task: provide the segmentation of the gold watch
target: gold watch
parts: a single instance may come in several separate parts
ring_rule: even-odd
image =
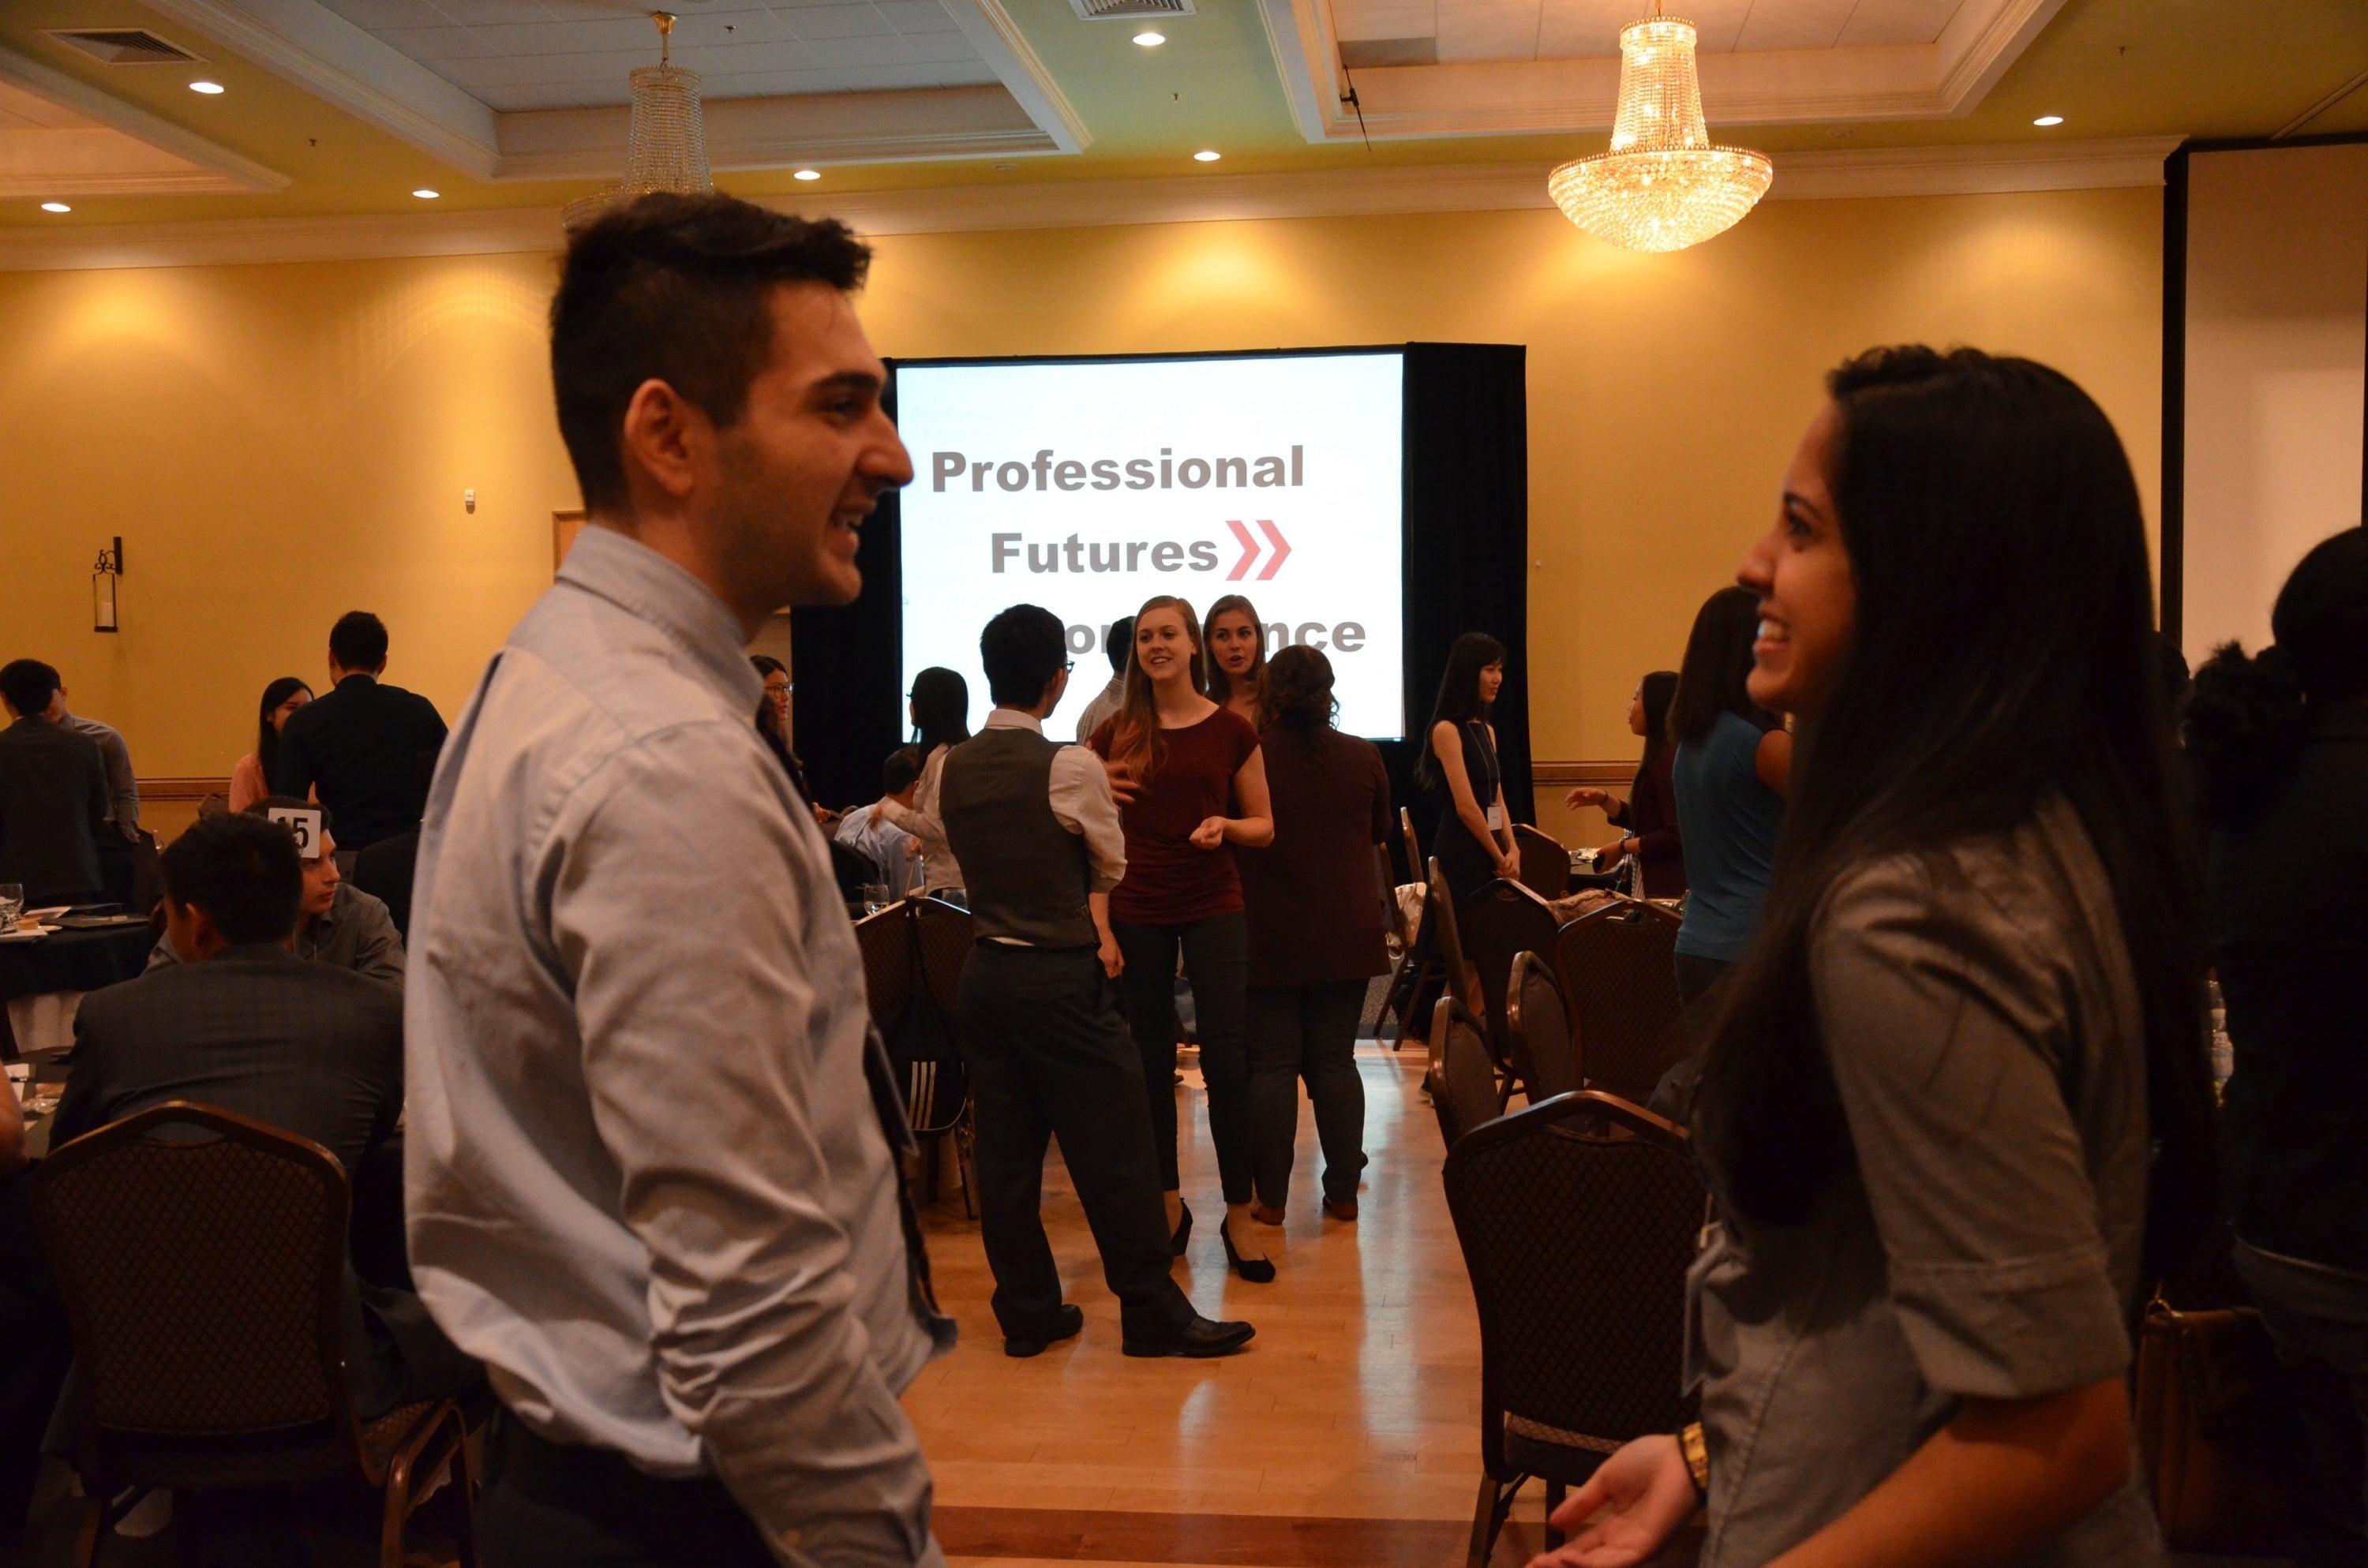
[[[1698,1494],[1706,1499],[1709,1482],[1709,1459],[1703,1430],[1700,1422],[1686,1425],[1677,1435],[1677,1440],[1692,1484]]]

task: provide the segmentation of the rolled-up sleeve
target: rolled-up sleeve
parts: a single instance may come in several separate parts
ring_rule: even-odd
[[[863,1080],[861,1028],[848,1028],[814,963],[804,926],[827,894],[779,797],[750,766],[749,738],[712,721],[677,727],[614,756],[575,797],[573,824],[546,869],[551,930],[562,969],[574,975],[586,1081],[601,1142],[615,1163],[622,1219],[649,1251],[649,1312],[663,1397],[786,1563],[898,1565],[939,1561],[929,1533],[930,1483],[916,1436],[883,1373],[858,1307],[853,1242],[823,1198],[857,1176],[864,1141],[879,1137]],[[829,1050],[785,1050],[799,1032],[833,1037]],[[686,866],[714,867],[712,877],[686,878]]]
[[[1105,894],[1119,885],[1126,870],[1123,831],[1105,767],[1097,756],[1082,745],[1064,746],[1053,757],[1048,782],[1049,803],[1054,815],[1064,827],[1083,836],[1093,874],[1091,892]]]
[[[2121,1373],[2130,1351],[2081,1136],[2057,1081],[2073,1027],[2063,957],[2044,951],[2044,935],[1991,916],[1964,888],[1940,889],[1933,871],[1906,858],[1880,861],[1845,876],[1820,912],[1809,955],[1817,1015],[1887,1267],[1896,1311],[1922,1376],[1934,1389],[1964,1397],[2028,1398],[2089,1385]]]

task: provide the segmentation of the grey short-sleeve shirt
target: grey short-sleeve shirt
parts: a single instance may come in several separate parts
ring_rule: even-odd
[[[1711,1521],[1702,1568],[1766,1562],[1847,1511],[1955,1415],[1962,1397],[2026,1398],[2083,1387],[2122,1373],[2132,1353],[2125,1324],[2138,1284],[2147,1150],[2142,1013],[2109,883],[2076,813],[2053,799],[2022,828],[1930,854],[1870,862],[1840,878],[1816,915],[1810,944],[1811,980],[1825,1044],[1856,1152],[1856,1164],[1816,1221],[1784,1233],[1717,1231],[1692,1273],[1693,1359],[1712,1460]],[[2164,1551],[2135,1469],[2128,1483],[2090,1516],[2021,1560],[2029,1565],[2158,1565]]]

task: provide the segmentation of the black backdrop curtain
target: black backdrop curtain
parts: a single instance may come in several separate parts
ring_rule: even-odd
[[[1499,749],[1508,810],[1516,821],[1533,822],[1526,652],[1528,544],[1525,348],[1520,346],[1411,343],[1405,346],[1403,460],[1406,692],[1408,742],[1383,746],[1397,801],[1411,808],[1427,854],[1440,813],[1440,802],[1417,788],[1412,774],[1449,648],[1466,631],[1487,631],[1506,645],[1508,654],[1505,681],[1492,718]]]
[[[1507,677],[1493,717],[1503,764],[1507,803],[1515,820],[1533,821],[1527,681],[1527,482],[1525,348],[1518,346],[1416,343],[1405,346],[1403,453],[1406,720],[1410,740],[1383,744],[1397,803],[1412,807],[1425,846],[1430,845],[1440,806],[1415,787],[1412,770],[1449,647],[1466,630],[1489,631],[1509,650]],[[847,608],[799,608],[792,617],[795,739],[818,801],[837,807],[877,799],[882,762],[908,734],[900,665],[902,601],[897,499],[890,494],[864,527],[858,560],[865,580],[860,597]]]
[[[792,613],[792,736],[817,803],[843,808],[880,798],[882,762],[909,737],[907,705],[901,678],[902,589],[898,494],[890,491],[863,526],[857,560],[864,583],[858,599],[846,607],[800,608]],[[895,413],[893,363],[891,379],[883,402],[892,419]]]

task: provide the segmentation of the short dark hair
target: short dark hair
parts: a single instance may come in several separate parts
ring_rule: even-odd
[[[13,661],[0,668],[0,695],[22,715],[44,712],[62,682],[56,668],[37,660],[27,658]]]
[[[981,655],[992,699],[999,705],[1024,708],[1033,707],[1067,661],[1066,631],[1060,619],[1048,609],[1030,603],[1009,607],[989,620],[980,638]]]
[[[1134,616],[1129,613],[1111,623],[1105,642],[1105,651],[1115,673],[1123,673],[1132,656],[1133,640]]]
[[[891,795],[900,794],[915,783],[921,771],[921,759],[917,747],[907,745],[891,753],[883,763],[882,775],[883,794]]]
[[[726,196],[657,193],[643,196],[588,225],[570,244],[551,312],[552,362],[558,421],[587,509],[619,509],[627,500],[620,442],[623,417],[637,389],[646,381],[663,381],[722,428],[741,419],[750,383],[773,353],[769,290],[780,285],[820,281],[847,293],[861,287],[871,251],[837,220],[803,220]]]
[[[230,944],[284,941],[296,928],[303,892],[302,870],[293,836],[285,826],[254,815],[242,813],[200,819],[163,851],[158,863],[165,891],[176,904],[204,910]]]
[[[355,610],[341,616],[332,628],[329,640],[329,653],[340,667],[347,671],[373,671],[383,666],[388,656],[389,636],[383,622],[372,612]]]

